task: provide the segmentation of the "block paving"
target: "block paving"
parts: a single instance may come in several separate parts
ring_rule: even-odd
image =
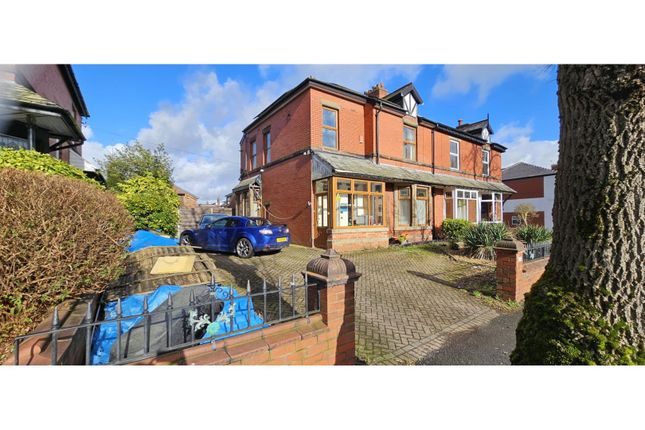
[[[455,260],[438,251],[423,247],[393,247],[384,249],[350,252],[342,255],[355,263],[358,272],[363,273],[356,287],[356,354],[358,359],[368,364],[415,364],[442,345],[451,334],[470,329],[487,323],[500,314],[482,300],[469,294],[466,288],[471,282],[495,270],[489,265],[481,265],[469,261]],[[294,273],[300,281],[300,273],[309,261],[321,254],[321,250],[297,246],[291,246],[279,253],[257,255],[245,261],[233,255],[209,253],[221,274],[220,282],[230,282],[243,289],[250,280],[253,292],[261,291],[263,278],[267,280],[268,288],[275,288],[279,280],[287,284]]]

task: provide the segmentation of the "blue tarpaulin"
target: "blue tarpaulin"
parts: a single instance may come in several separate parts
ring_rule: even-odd
[[[177,239],[162,236],[157,233],[145,230],[137,230],[133,235],[128,251],[129,252],[134,252],[152,246],[177,246],[179,242]]]
[[[174,285],[161,285],[153,293],[132,295],[121,300],[122,316],[129,316],[142,314],[144,297],[148,295],[148,311],[152,312],[169,298],[167,297],[173,294],[180,290],[182,287]],[[91,364],[105,364],[109,362],[111,349],[117,338],[117,322],[105,323],[98,326],[92,341],[92,347]],[[117,305],[117,301],[107,302],[104,308],[105,314],[104,321],[115,320],[117,315],[116,309]],[[142,317],[138,317],[121,321],[121,334],[126,333],[142,319]]]
[[[221,339],[256,330],[268,326],[255,312],[252,301],[245,296],[240,296],[235,289],[222,286],[210,287],[202,286],[200,287],[206,289],[207,295],[215,296],[217,300],[223,302],[222,310],[213,322],[209,323],[203,336],[204,343],[209,342],[208,338],[215,337]],[[169,294],[174,296],[183,288],[175,285],[161,285],[153,293],[132,295],[121,299],[122,317],[142,314],[144,297],[148,295],[148,311],[152,312],[168,300]],[[117,322],[107,322],[99,325],[95,331],[92,343],[91,364],[108,364],[114,356],[113,348],[117,339]],[[142,321],[142,317],[138,317],[121,321],[121,334],[125,335]],[[116,320],[116,314],[117,301],[107,302],[104,308],[106,321]],[[232,319],[232,328],[235,332],[231,334],[231,317]],[[207,303],[199,301],[200,305]],[[250,316],[250,325],[247,320]],[[230,297],[232,291],[233,301]],[[133,350],[137,349],[133,346]]]

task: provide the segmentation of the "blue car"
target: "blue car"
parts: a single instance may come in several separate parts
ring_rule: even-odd
[[[243,258],[251,258],[256,252],[282,249],[290,245],[290,234],[287,225],[272,225],[267,219],[254,217],[229,216],[219,219],[201,228],[183,231],[180,236],[180,244],[183,245],[199,247],[205,250],[224,252],[232,252]]]

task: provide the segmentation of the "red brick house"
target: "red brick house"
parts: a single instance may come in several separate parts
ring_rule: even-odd
[[[0,65],[0,146],[16,148],[33,149],[53,156],[84,170],[92,175],[97,173],[96,168],[82,158],[82,145],[85,140],[81,129],[83,117],[89,117],[89,113],[73,71],[70,65]]]
[[[412,242],[430,240],[439,230],[444,218],[462,218],[474,222],[502,222],[502,196],[514,191],[501,182],[501,157],[506,148],[490,141],[492,130],[488,120],[452,127],[418,116],[417,107],[423,100],[412,83],[389,93],[380,83],[365,94],[334,84],[308,78],[281,96],[259,114],[244,130],[240,145],[241,175],[239,184],[234,188],[231,203],[236,214],[266,217],[275,223],[288,223],[294,243],[322,248],[331,247],[341,251],[389,246],[389,239],[404,234]]]
[[[531,204],[535,209],[535,215],[529,220],[529,224],[540,225],[549,229],[553,229],[552,210],[554,202],[555,180],[556,171],[553,165],[550,169],[522,162],[518,162],[501,170],[504,184],[514,189],[516,193],[508,197],[504,203],[504,222],[508,225],[514,227],[521,224],[520,215],[514,211],[519,204]]]

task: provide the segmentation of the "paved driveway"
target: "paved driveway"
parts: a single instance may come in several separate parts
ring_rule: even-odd
[[[408,364],[421,363],[432,353],[441,349],[452,335],[468,332],[485,325],[498,316],[499,312],[488,306],[482,299],[472,296],[465,289],[474,283],[492,282],[493,267],[465,261],[456,261],[432,247],[398,247],[386,249],[347,253],[342,255],[355,263],[358,271],[364,275],[357,284],[356,301],[357,358],[369,364]],[[257,286],[263,277],[270,283],[277,283],[279,278],[285,279],[304,270],[308,262],[319,255],[322,251],[298,246],[292,246],[277,254],[266,254],[243,260],[231,255],[209,253],[222,273],[222,282],[234,282],[240,287],[246,285],[247,279]]]

